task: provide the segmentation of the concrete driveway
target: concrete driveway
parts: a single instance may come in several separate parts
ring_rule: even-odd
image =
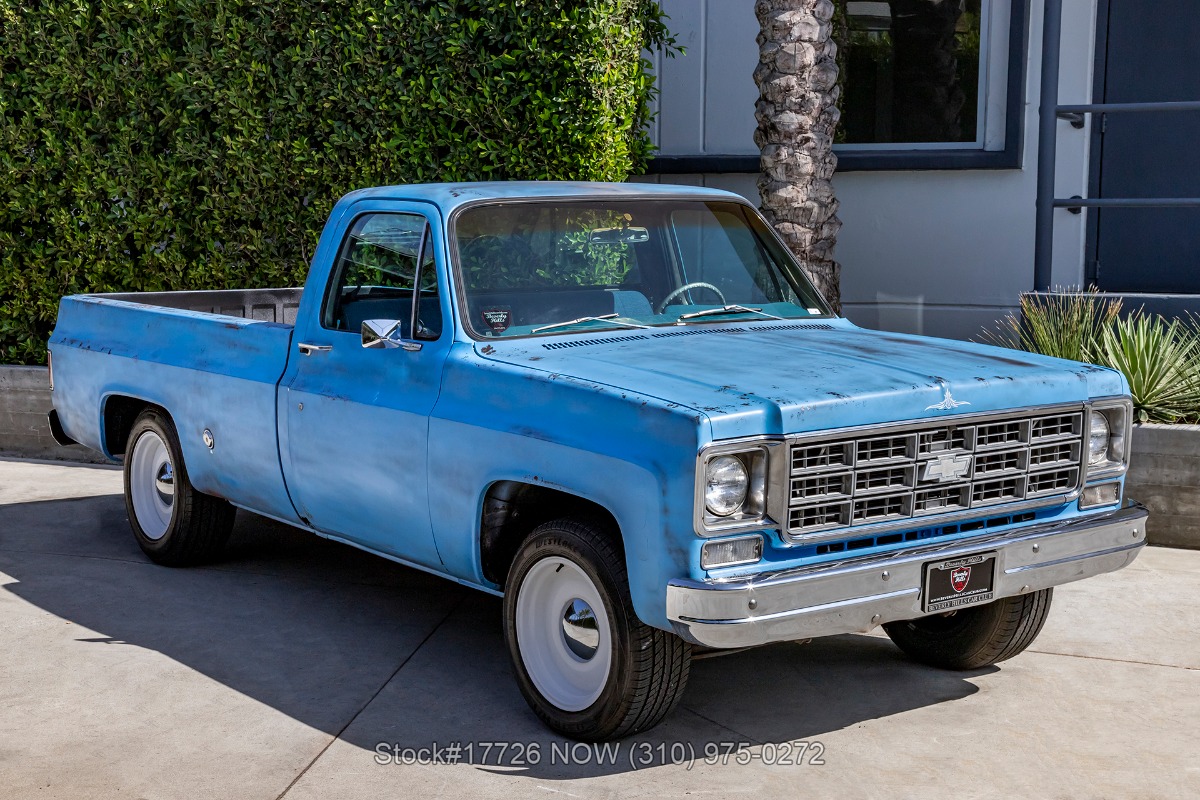
[[[0,459],[0,795],[7,797],[265,798],[446,797],[454,798],[751,796],[756,797],[1200,797],[1200,695],[1200,552],[1150,548],[1126,571],[1059,589],[1049,623],[1032,650],[995,668],[963,673],[940,672],[910,663],[881,635],[851,636],[767,647],[695,663],[683,706],[651,733],[600,752],[548,735],[525,705],[511,677],[499,627],[499,600],[244,513],[225,561],[203,569],[173,570],[152,565],[141,554],[127,528],[118,469]]]

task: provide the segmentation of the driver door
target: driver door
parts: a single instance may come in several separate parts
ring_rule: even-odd
[[[288,488],[301,516],[317,531],[432,568],[440,566],[428,508],[428,418],[437,399],[451,334],[441,324],[450,307],[439,287],[445,286],[441,224],[425,205],[389,203],[384,209],[350,213],[321,308],[298,323],[285,386],[286,445],[281,443]],[[397,347],[364,349],[361,326],[367,319],[397,321]]]

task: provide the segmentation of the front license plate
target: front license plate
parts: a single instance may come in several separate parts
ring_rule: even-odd
[[[965,606],[993,601],[994,597],[994,578],[996,555],[995,551],[938,562],[925,564],[924,609],[926,613],[952,610]]]

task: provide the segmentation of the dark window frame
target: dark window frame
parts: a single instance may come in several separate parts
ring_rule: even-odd
[[[1016,169],[1022,166],[1024,138],[1029,15],[1029,0],[1011,0],[1009,26],[1004,148],[999,150],[967,149],[962,148],[886,149],[859,150],[838,152],[837,172],[980,169]],[[650,159],[646,174],[661,175],[704,173],[756,173],[760,170],[759,157],[755,155],[704,155],[660,156]]]

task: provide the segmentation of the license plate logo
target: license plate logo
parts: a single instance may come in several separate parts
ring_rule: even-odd
[[[966,587],[969,581],[971,573],[971,567],[961,567],[951,571],[950,577],[952,587],[956,593],[961,593]]]
[[[940,562],[933,562],[925,564],[924,611],[928,613],[951,611],[965,606],[990,602],[995,598],[994,587],[996,564],[996,551],[960,557]]]

